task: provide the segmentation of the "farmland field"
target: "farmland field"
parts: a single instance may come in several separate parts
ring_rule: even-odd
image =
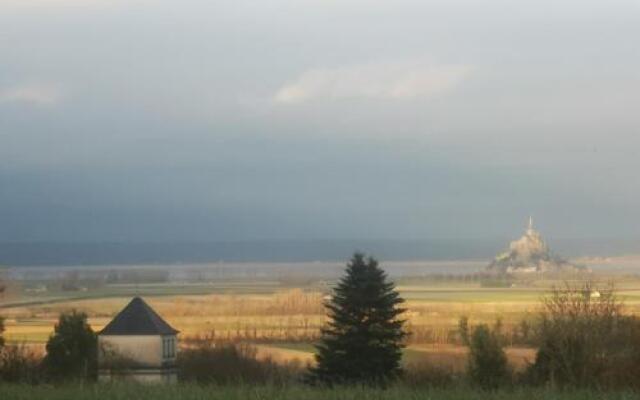
[[[39,349],[45,343],[60,312],[76,309],[87,313],[94,331],[100,330],[134,295],[141,295],[171,324],[181,331],[182,344],[186,345],[190,338],[205,336],[223,340],[240,340],[256,343],[260,354],[279,360],[295,359],[311,363],[314,343],[325,320],[323,304],[342,268],[339,264],[307,266],[304,274],[290,266],[282,265],[263,271],[257,267],[227,268],[224,273],[210,267],[188,270],[177,267],[131,267],[54,270],[50,268],[40,274],[28,270],[12,271],[11,289],[0,302],[0,314],[6,318],[6,338],[9,342],[24,343]],[[594,279],[603,282],[614,279],[627,312],[640,314],[640,279],[634,275],[637,265],[626,260],[611,263],[612,274],[602,267],[589,276],[538,279],[534,277],[506,282],[485,282],[468,273],[482,264],[468,262],[458,269],[447,263],[445,273],[435,270],[430,263],[426,267],[392,264],[389,271],[406,303],[407,329],[411,332],[404,358],[405,364],[427,361],[458,369],[464,368],[466,355],[457,335],[457,324],[461,316],[468,316],[471,324],[490,323],[500,320],[508,340],[507,354],[514,367],[524,366],[533,356],[534,350],[517,342],[521,321],[534,321],[541,299],[552,285],[562,284],[563,279]],[[163,272],[170,268],[173,275]]]

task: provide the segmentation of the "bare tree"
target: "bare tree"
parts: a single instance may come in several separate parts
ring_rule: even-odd
[[[638,318],[623,315],[623,304],[616,296],[613,284],[597,285],[591,281],[580,285],[573,285],[566,283],[562,288],[554,288],[543,301],[543,308],[537,328],[539,350],[535,362],[529,369],[529,378],[540,383],[547,382],[553,385],[581,387],[594,386],[633,385],[636,379],[628,377],[628,371],[636,371],[640,366],[640,341],[636,339],[640,329]]]

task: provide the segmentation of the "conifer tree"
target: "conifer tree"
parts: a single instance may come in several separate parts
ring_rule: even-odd
[[[394,283],[389,281],[386,274],[378,265],[375,259],[356,252],[346,267],[346,272],[334,290],[331,299],[324,305],[328,311],[329,322],[322,332],[321,342],[317,346],[316,365],[310,369],[308,377],[310,382],[324,384],[352,384],[363,383],[383,385],[397,378],[401,371],[400,361],[402,356],[403,340],[406,334],[403,330],[404,320],[398,318],[405,310],[398,306],[404,302],[395,289]]]

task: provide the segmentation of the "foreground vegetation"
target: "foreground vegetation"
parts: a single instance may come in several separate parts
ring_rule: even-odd
[[[95,385],[95,334],[86,314],[73,311],[62,312],[46,347],[46,355],[33,351],[33,346],[7,345],[0,353],[0,398],[38,397],[40,388],[56,387],[54,398],[93,398],[145,398],[146,393],[160,398],[179,389],[188,392],[187,396],[214,398],[316,398],[485,398],[490,391],[492,398],[636,398],[640,385],[637,378],[640,368],[640,319],[622,302],[612,284],[596,285],[589,281],[567,281],[537,299],[536,314],[517,323],[505,324],[501,314],[488,323],[461,313],[447,334],[445,343],[455,343],[467,349],[462,358],[462,368],[452,368],[439,362],[407,362],[414,349],[402,350],[407,343],[430,343],[411,322],[416,320],[416,308],[405,309],[407,303],[374,259],[355,254],[341,279],[331,292],[294,290],[274,301],[259,301],[250,308],[238,301],[232,309],[240,317],[259,306],[261,317],[292,315],[304,319],[324,306],[329,313],[318,316],[324,330],[309,324],[304,329],[317,332],[308,337],[308,332],[281,338],[259,334],[256,328],[223,335],[212,329],[205,335],[186,336],[176,366],[180,385],[156,395],[153,388],[141,387],[122,381],[114,385]],[[284,346],[282,351],[311,351],[311,341],[316,343],[315,360],[276,360],[260,353],[264,344]],[[527,347],[532,356],[522,365],[513,364],[508,352],[515,341]],[[174,304],[167,303],[198,320],[203,304]],[[215,314],[228,312],[210,303],[206,309]],[[117,373],[128,366],[118,364],[108,368]],[[289,317],[281,328],[288,333],[292,323]],[[37,387],[20,391],[21,384],[30,384]],[[423,315],[429,320],[435,313],[425,309]]]
[[[0,398],[7,400],[27,400],[43,398],[54,400],[73,400],[77,399],[96,400],[152,399],[157,400],[193,399],[226,400],[301,400],[339,400],[361,399],[374,400],[477,400],[489,398],[499,400],[629,400],[638,398],[638,394],[630,392],[607,392],[576,390],[572,391],[558,391],[547,389],[533,389],[501,390],[489,393],[470,388],[462,387],[450,389],[426,388],[413,388],[402,386],[395,386],[384,390],[361,387],[320,388],[298,385],[284,387],[243,385],[225,386],[203,386],[191,384],[183,384],[172,386],[147,386],[131,384],[109,385],[65,385],[57,387],[53,390],[47,386],[35,386],[2,384],[0,388]]]

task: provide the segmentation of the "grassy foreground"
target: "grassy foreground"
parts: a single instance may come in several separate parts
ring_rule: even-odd
[[[544,389],[528,389],[506,390],[495,392],[485,392],[468,388],[446,389],[422,389],[399,387],[383,390],[364,388],[347,388],[327,389],[311,388],[303,386],[292,386],[281,388],[262,386],[225,386],[221,387],[189,385],[159,386],[147,386],[132,384],[110,385],[71,385],[55,387],[46,385],[34,386],[0,384],[0,398],[4,400],[22,399],[27,400],[41,399],[62,400],[84,399],[109,400],[149,399],[158,400],[192,399],[223,400],[322,400],[341,399],[394,400],[398,399],[461,400],[487,399],[506,400],[615,400],[639,399],[640,394],[629,392],[569,391],[563,392]]]

